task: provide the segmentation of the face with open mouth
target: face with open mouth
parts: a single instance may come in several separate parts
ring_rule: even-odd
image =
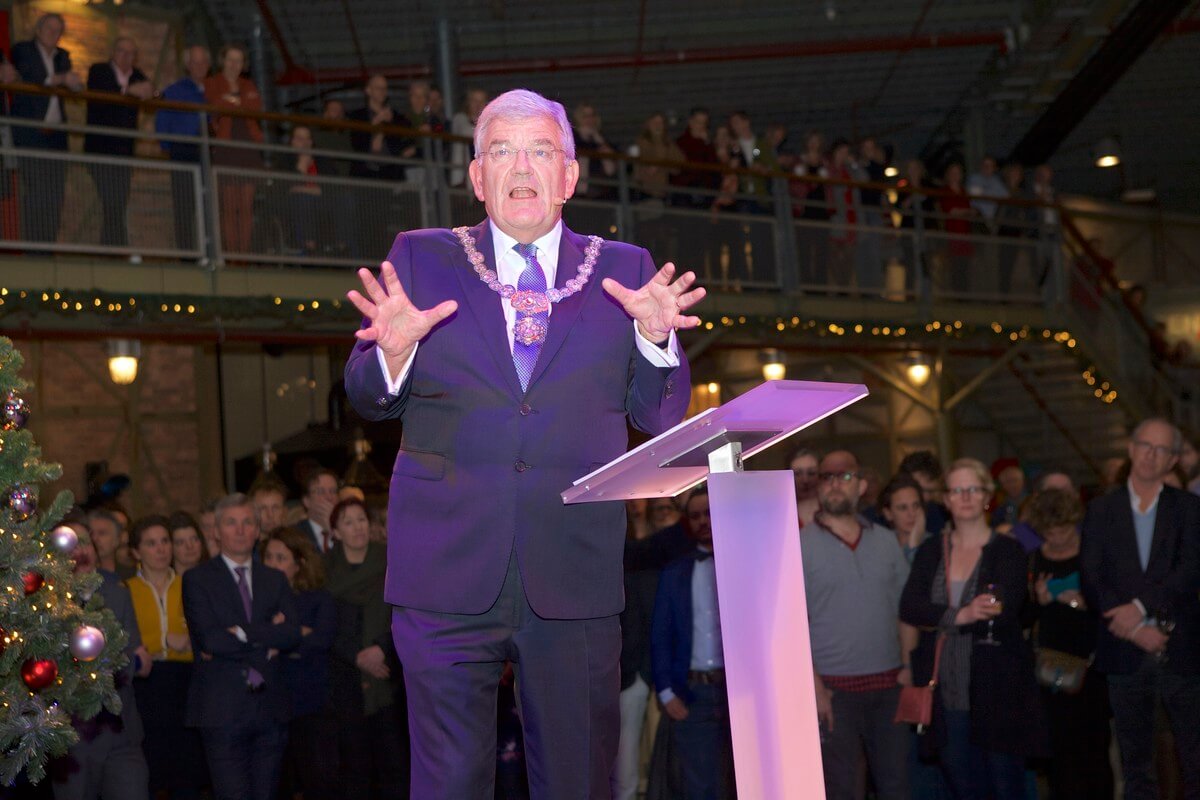
[[[549,232],[561,217],[562,207],[561,203],[572,196],[578,177],[578,165],[576,161],[567,162],[561,148],[559,129],[549,117],[523,120],[494,120],[488,133],[488,152],[493,153],[502,148],[516,151],[516,156],[506,164],[487,154],[471,162],[469,170],[476,197],[484,203],[490,218],[502,231],[523,243],[532,242]],[[528,151],[554,149],[552,158],[546,163],[531,157]]]

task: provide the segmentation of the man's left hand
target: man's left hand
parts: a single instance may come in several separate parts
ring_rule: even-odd
[[[1128,639],[1143,620],[1143,614],[1133,602],[1117,606],[1103,613],[1103,617],[1109,621],[1108,627],[1111,633],[1121,639]]]
[[[696,281],[695,273],[688,271],[672,283],[676,266],[668,261],[646,285],[636,290],[631,290],[612,278],[602,280],[603,289],[622,305],[625,310],[636,322],[640,333],[648,340],[657,344],[662,344],[667,341],[672,330],[693,328],[700,324],[700,318],[682,313],[703,299],[707,291],[702,286],[689,290]]]

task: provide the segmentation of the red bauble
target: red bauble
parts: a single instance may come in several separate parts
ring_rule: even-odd
[[[31,571],[24,574],[23,579],[24,592],[26,596],[32,595],[39,590],[45,585],[45,579],[41,574],[34,571]]]
[[[31,691],[39,691],[53,684],[57,676],[57,663],[50,659],[31,659],[26,660],[21,667],[21,675],[24,682]]]

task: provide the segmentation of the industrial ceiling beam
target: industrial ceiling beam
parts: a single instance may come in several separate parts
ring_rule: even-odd
[[[852,38],[727,47],[682,49],[538,58],[462,60],[459,67],[460,75],[465,77],[607,69],[655,67],[703,63],[734,62],[870,53],[903,52],[919,50],[989,47],[1003,51],[1006,46],[1005,31],[999,30],[947,34],[930,33],[908,36]],[[312,83],[331,83],[362,80],[362,69],[352,67],[315,70],[290,69],[275,82],[280,86]],[[371,72],[398,79],[431,78],[432,69],[426,62],[406,65],[372,68]]]
[[[1190,4],[1190,0],[1140,0],[1108,37],[1014,148],[1009,158],[1019,163],[1038,164],[1046,161],[1094,107],[1159,36],[1170,29],[1171,24],[1182,10]]]

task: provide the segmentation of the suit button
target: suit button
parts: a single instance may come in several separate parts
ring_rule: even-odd
[[[527,416],[532,413],[533,409],[530,405],[526,403],[522,403],[519,408],[519,413],[523,416]]]
[[[514,469],[519,473],[525,472],[530,467],[522,460],[517,460],[514,465]]]
[[[664,396],[668,398],[672,396],[674,388],[673,380],[668,380],[665,384]]]

